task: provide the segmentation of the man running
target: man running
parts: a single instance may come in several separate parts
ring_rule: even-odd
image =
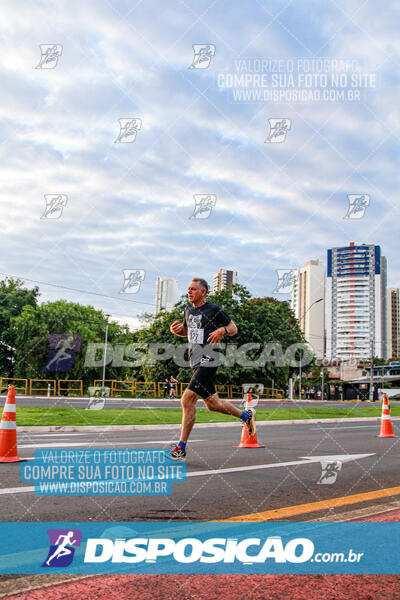
[[[180,440],[176,447],[171,451],[171,459],[176,460],[184,460],[186,456],[186,445],[196,417],[196,404],[199,397],[203,398],[208,410],[233,415],[242,420],[248,428],[249,436],[254,436],[255,432],[254,419],[254,409],[248,409],[243,411],[226,401],[219,398],[215,390],[214,378],[218,367],[218,353],[212,350],[212,346],[219,343],[225,335],[232,336],[237,333],[237,327],[226,313],[217,305],[206,301],[205,297],[208,291],[208,283],[202,278],[193,278],[188,288],[188,298],[190,303],[185,308],[183,324],[176,320],[170,327],[170,332],[180,337],[188,337],[189,345],[189,359],[193,374],[190,382],[181,399],[182,411],[182,423]]]
[[[178,384],[178,380],[171,376],[170,379],[170,398],[176,398],[176,384]]]

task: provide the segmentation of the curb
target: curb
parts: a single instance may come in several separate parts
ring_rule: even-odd
[[[44,432],[92,432],[125,431],[144,430],[142,431],[157,430],[169,430],[180,429],[181,425],[179,422],[175,424],[153,425],[116,425],[84,426],[25,426],[17,427],[19,432],[35,432],[39,433]],[[290,420],[261,421],[257,422],[257,426],[272,426],[304,424],[344,423],[361,422],[379,422],[382,417],[338,418]],[[195,424],[195,428],[213,428],[236,427],[241,422],[200,423]],[[391,417],[392,421],[400,421],[400,417]]]

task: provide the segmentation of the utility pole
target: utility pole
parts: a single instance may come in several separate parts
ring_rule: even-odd
[[[371,345],[372,349],[371,354],[370,369],[370,376],[369,397],[369,401],[372,402],[374,401],[374,378],[373,374],[374,370],[374,342],[372,339]]]
[[[302,397],[301,391],[302,385],[302,356],[303,356],[302,354],[300,360],[299,377],[299,397],[300,401]]]
[[[321,389],[321,401],[325,400],[324,399],[324,368],[323,366],[321,373],[322,382]]]
[[[108,321],[111,315],[107,314],[105,314],[106,320],[105,341],[104,347],[103,362],[102,383],[102,393],[104,393],[105,376],[106,362],[107,349],[108,331],[109,322]]]

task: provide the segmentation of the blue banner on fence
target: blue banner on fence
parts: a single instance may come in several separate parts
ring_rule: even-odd
[[[174,463],[170,457],[170,453],[164,450],[154,449],[60,449],[39,449],[35,451],[35,458],[33,462],[21,463],[20,470],[21,481],[34,483],[35,494],[41,495],[171,495],[173,482],[184,482],[186,478],[186,465],[182,463]]]
[[[49,573],[92,574],[125,573],[150,574],[219,574],[234,573],[261,574],[265,573],[290,574],[400,574],[400,523],[259,523],[207,522],[197,523],[145,522],[112,523],[108,522],[86,523],[20,523],[2,523],[0,527],[0,574]]]

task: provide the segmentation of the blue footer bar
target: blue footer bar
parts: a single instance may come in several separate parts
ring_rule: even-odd
[[[205,522],[195,523],[131,522],[21,523],[0,523],[0,574],[52,573],[97,574],[120,573],[155,574],[207,574],[246,573],[251,574],[274,573],[299,574],[400,574],[400,523],[249,523]]]

